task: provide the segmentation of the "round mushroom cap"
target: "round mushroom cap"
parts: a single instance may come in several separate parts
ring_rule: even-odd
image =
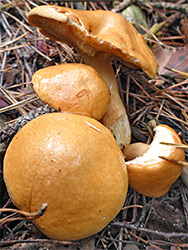
[[[44,234],[53,239],[64,240],[77,240],[92,235],[103,229],[118,213],[125,202],[128,185],[127,173],[123,155],[110,131],[100,123],[90,117],[67,113],[52,113],[40,116],[26,124],[15,136],[9,145],[4,160],[4,178],[8,191],[13,203],[20,209],[30,212],[35,212],[39,210],[42,203],[47,203],[48,207],[43,216],[35,220],[34,222]]]
[[[158,64],[152,52],[145,42],[141,35],[137,31],[132,24],[127,21],[121,14],[102,10],[93,11],[72,9],[60,6],[46,5],[44,6],[39,6],[32,9],[28,14],[28,20],[30,24],[39,28],[42,33],[53,40],[57,40],[66,43],[85,54],[92,57],[97,53],[102,52],[108,53],[132,67],[134,66],[141,68],[145,73],[151,77],[155,76],[157,70]]]
[[[160,142],[164,142],[177,144],[181,143],[181,139],[173,129],[166,125],[162,124],[163,125],[158,125],[155,129],[155,135],[153,140],[148,149],[141,155],[131,160],[126,162],[128,172],[129,180],[129,186],[138,192],[146,196],[153,197],[159,197],[167,193],[172,184],[177,180],[181,173],[183,167],[179,165],[160,158],[162,156],[179,161],[184,161],[185,157],[185,153],[184,149],[173,146],[162,145]],[[140,151],[135,145],[134,150]],[[141,146],[138,144],[136,145],[139,147]]]
[[[98,120],[101,119],[105,112],[110,101],[110,93],[109,89],[107,85],[102,78],[96,71],[95,69],[90,66],[82,64],[74,63],[69,63],[47,67],[36,71],[32,78],[33,87],[36,92],[41,100],[46,103],[53,107],[54,109],[73,113],[85,115],[93,118]]]

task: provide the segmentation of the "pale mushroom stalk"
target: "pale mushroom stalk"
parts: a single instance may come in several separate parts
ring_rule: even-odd
[[[118,85],[111,62],[112,60],[112,56],[107,53],[98,53],[93,57],[92,58],[86,55],[79,52],[82,56],[84,60],[85,63],[91,66],[96,69],[96,70],[102,77],[107,84],[110,90],[111,96],[111,100],[108,108],[101,121],[104,125],[112,130],[118,144],[121,147],[130,143],[131,137],[131,132],[130,128],[129,121],[125,107],[119,94],[119,90]]]
[[[28,15],[28,20],[30,24],[40,29],[41,33],[54,40],[66,43],[74,48],[83,58],[86,64],[94,67],[103,78],[111,90],[111,101],[107,113],[102,120],[104,125],[111,128],[120,147],[129,144],[131,139],[131,135],[129,121],[122,101],[119,95],[118,85],[117,84],[111,63],[112,59],[120,60],[127,65],[135,68],[141,68],[149,77],[154,77],[156,73],[158,65],[156,60],[153,54],[141,36],[131,24],[123,17],[119,14],[108,11],[99,10],[97,11],[88,11],[72,9],[58,6],[48,5],[37,7],[31,10]]]

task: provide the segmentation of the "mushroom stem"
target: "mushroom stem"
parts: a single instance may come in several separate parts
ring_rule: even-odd
[[[110,90],[111,96],[111,100],[107,110],[101,120],[101,123],[107,127],[112,129],[114,135],[119,146],[122,147],[126,145],[130,144],[131,138],[131,133],[129,121],[126,110],[123,103],[119,93],[118,83],[117,83],[113,68],[112,67],[111,63],[112,59],[112,56],[107,53],[101,53],[99,52],[93,57],[88,56],[79,51],[78,52],[82,57],[83,58],[85,63],[93,67],[101,76],[107,84]]]
[[[141,68],[148,76],[153,77],[155,76],[157,70],[158,64],[153,54],[141,36],[131,24],[123,17],[119,14],[110,11],[96,10],[98,11],[79,10],[58,6],[46,5],[33,8],[28,15],[28,20],[31,25],[38,27],[43,34],[54,40],[57,40],[68,44],[74,48],[83,58],[86,64],[94,67],[103,78],[110,88],[111,90],[111,102],[106,114],[102,119],[102,123],[113,130],[116,140],[120,147],[121,147],[130,143],[131,135],[129,123],[125,108],[119,95],[118,87],[111,64],[112,59],[116,58],[131,67]]]

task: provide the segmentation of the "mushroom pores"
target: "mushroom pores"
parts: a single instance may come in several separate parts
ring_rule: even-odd
[[[44,68],[36,71],[32,78],[33,87],[36,92],[41,100],[46,103],[53,107],[54,109],[69,112],[88,116],[93,118],[97,120],[101,119],[107,109],[108,105],[110,101],[110,93],[109,89],[107,85],[100,75],[97,73],[95,69],[90,66],[82,64],[76,63],[67,63],[65,64],[57,65]]]
[[[44,234],[53,239],[64,240],[77,240],[92,235],[103,229],[118,213],[122,207],[126,198],[128,183],[127,173],[123,155],[110,131],[96,120],[85,116],[67,113],[53,113],[40,116],[26,124],[15,136],[9,145],[4,158],[4,178],[7,189],[12,201],[19,209],[30,212],[35,212],[39,210],[42,203],[48,203],[47,209],[43,216],[35,220],[34,222]]]
[[[183,161],[185,158],[185,153],[184,149],[175,146],[163,145],[160,142],[174,143],[175,144],[181,143],[181,139],[173,129],[166,125],[158,125],[155,129],[155,135],[153,140],[148,149],[142,154],[138,155],[139,150],[136,146],[140,147],[140,144],[135,144],[132,148],[138,152],[134,154],[139,156],[131,160],[126,162],[129,180],[129,186],[138,192],[146,196],[153,197],[159,197],[163,195],[168,192],[173,183],[177,180],[180,175],[183,167],[179,165],[160,158],[162,156],[179,161]],[[127,148],[127,152],[129,151]]]

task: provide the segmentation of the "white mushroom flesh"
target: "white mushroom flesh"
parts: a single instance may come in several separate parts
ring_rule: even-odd
[[[161,156],[168,157],[175,149],[175,147],[174,146],[164,145],[160,143],[163,142],[174,143],[174,137],[175,135],[169,130],[165,127],[161,126],[159,126],[155,128],[155,131],[156,133],[152,142],[148,150],[142,155],[130,161],[126,162],[128,164],[136,164],[140,165],[140,167],[144,164],[152,165],[151,166],[156,163],[162,161],[162,159],[158,157]]]

